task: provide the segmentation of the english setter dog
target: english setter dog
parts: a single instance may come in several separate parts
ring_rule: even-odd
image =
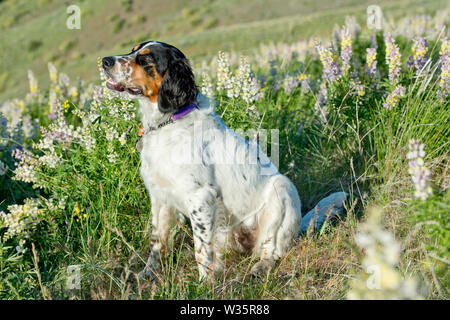
[[[340,213],[346,196],[344,192],[335,193],[323,200],[302,219],[300,198],[294,184],[275,167],[267,156],[261,152],[257,143],[248,141],[226,126],[214,110],[214,102],[199,94],[189,62],[183,53],[175,47],[161,42],[149,41],[135,46],[130,53],[102,58],[103,68],[109,79],[106,85],[111,90],[122,92],[130,99],[139,100],[143,126],[137,146],[140,151],[141,166],[140,172],[151,199],[152,217],[151,252],[143,274],[147,276],[160,273],[160,258],[167,250],[169,231],[176,221],[178,213],[190,219],[193,232],[195,252],[200,278],[211,278],[223,268],[222,257],[224,250],[231,248],[240,251],[251,251],[259,260],[251,269],[252,273],[268,272],[291,245],[298,234],[313,223],[317,229],[327,216]]]

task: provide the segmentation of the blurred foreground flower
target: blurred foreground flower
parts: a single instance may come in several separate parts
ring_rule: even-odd
[[[406,278],[398,271],[397,266],[399,262],[401,248],[392,234],[383,227],[383,212],[379,209],[372,209],[368,211],[367,221],[359,225],[358,232],[355,239],[358,246],[364,250],[364,257],[362,263],[363,270],[357,278],[351,282],[351,287],[348,293],[347,298],[351,300],[372,300],[387,299],[391,300],[400,299],[420,299],[422,298],[418,291],[418,287],[415,280],[411,278]]]
[[[28,70],[29,88],[31,94],[35,94],[38,90],[38,82],[33,73],[32,70]]]

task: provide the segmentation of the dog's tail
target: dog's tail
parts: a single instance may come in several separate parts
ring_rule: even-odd
[[[347,193],[343,192],[336,192],[323,199],[311,210],[304,216],[302,218],[299,233],[307,232],[309,226],[312,224],[314,229],[319,230],[325,220],[334,216],[341,215],[343,212],[344,202],[347,197]]]

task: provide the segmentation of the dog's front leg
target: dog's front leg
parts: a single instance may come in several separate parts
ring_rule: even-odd
[[[214,227],[216,217],[217,197],[217,192],[211,188],[203,188],[195,191],[189,198],[187,207],[188,207],[193,233],[195,252],[195,258],[198,265],[200,279],[207,277],[212,281],[214,274],[214,258],[215,254],[213,250]]]
[[[161,255],[165,255],[167,252],[169,232],[175,221],[175,211],[167,205],[161,205],[156,200],[152,200],[152,231],[150,241],[150,245],[151,251],[145,269],[141,272],[141,276],[150,277],[156,277],[161,271],[161,265],[160,263]]]

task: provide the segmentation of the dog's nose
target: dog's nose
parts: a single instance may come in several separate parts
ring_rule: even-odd
[[[110,68],[114,65],[115,61],[116,60],[112,57],[104,57],[102,60],[103,67],[106,68]]]

